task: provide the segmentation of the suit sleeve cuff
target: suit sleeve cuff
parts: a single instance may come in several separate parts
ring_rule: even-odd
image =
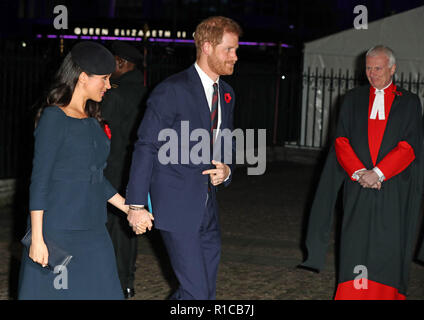
[[[231,168],[229,168],[229,173],[225,180],[222,182],[226,182],[229,178],[231,175]]]
[[[352,174],[352,179],[356,181],[359,180],[359,176],[356,174],[359,172],[367,170],[364,168],[357,170]]]
[[[383,173],[378,167],[374,167],[373,170],[379,177],[379,182],[383,182],[385,179],[385,177]]]
[[[118,193],[117,191],[111,184],[107,179],[104,179],[104,183],[106,199],[108,200],[112,198],[114,195]]]

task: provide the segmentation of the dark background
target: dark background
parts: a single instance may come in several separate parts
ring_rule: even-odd
[[[153,27],[159,26],[173,29],[182,28],[193,30],[202,19],[214,15],[222,15],[230,17],[240,23],[245,31],[245,39],[258,40],[284,41],[301,46],[305,42],[345,29],[351,28],[354,16],[353,9],[356,5],[364,5],[368,8],[369,22],[414,8],[424,4],[422,0],[364,0],[358,1],[346,0],[171,0],[3,0],[0,5],[1,19],[1,37],[15,36],[20,37],[29,37],[35,25],[42,25],[51,27],[54,18],[53,9],[56,5],[65,5],[68,9],[70,22],[104,22],[126,26],[143,25],[147,23]]]
[[[300,134],[301,94],[306,77],[308,83],[320,80],[303,74],[302,61],[304,43],[353,27],[355,5],[365,5],[368,9],[369,22],[424,5],[423,0],[365,0],[361,1],[337,0],[293,0],[289,1],[269,0],[67,0],[0,0],[0,179],[16,179],[16,189],[13,207],[13,236],[17,242],[22,236],[26,218],[33,143],[34,113],[63,57],[79,39],[47,39],[46,35],[71,35],[75,26],[94,27],[150,29],[171,29],[174,39],[178,30],[186,31],[190,39],[196,25],[204,18],[215,15],[224,15],[237,21],[245,32],[239,41],[271,42],[279,45],[271,46],[240,46],[238,53],[239,58],[233,76],[223,78],[232,85],[236,94],[235,128],[267,129],[267,146],[285,147],[288,142],[298,145]],[[145,72],[145,83],[149,90],[166,77],[187,67],[195,61],[195,49],[193,44],[148,42],[132,42],[145,56],[145,64],[139,67]],[[56,30],[53,26],[54,15],[53,8],[57,5],[64,5],[68,8],[69,30]],[[17,279],[17,260],[12,260],[10,279]],[[291,181],[296,179],[282,176],[282,180]],[[108,48],[112,41],[101,41]],[[16,289],[11,281],[11,293]],[[308,180],[304,185],[315,186]],[[36,38],[39,33],[43,38]]]
[[[72,0],[2,0],[0,4],[0,101],[0,178],[16,178],[19,173],[26,172],[30,163],[23,164],[31,153],[34,110],[38,105],[63,57],[79,39],[47,39],[46,35],[71,35],[75,26],[142,29],[146,28],[171,30],[173,39],[179,30],[186,31],[189,40],[197,24],[204,18],[214,15],[223,15],[233,18],[242,26],[244,33],[240,41],[274,42],[275,46],[240,46],[238,53],[239,59],[233,75],[224,79],[235,88],[236,98],[235,128],[267,128],[267,145],[284,146],[286,142],[298,143],[300,134],[300,115],[302,80],[302,52],[304,43],[352,27],[355,16],[354,7],[359,4],[367,6],[369,22],[419,6],[424,4],[423,0],[406,0],[402,1],[380,0],[357,1],[327,0],[313,1],[301,0],[291,1],[269,0]],[[146,55],[144,67],[145,83],[149,90],[166,77],[187,67],[195,61],[194,44],[160,43],[143,40],[143,42],[132,42]],[[54,15],[53,10],[56,5],[65,5],[68,10],[69,30],[56,30],[53,26]],[[103,45],[110,46],[111,41],[102,41]],[[42,34],[43,38],[37,38],[37,34]]]

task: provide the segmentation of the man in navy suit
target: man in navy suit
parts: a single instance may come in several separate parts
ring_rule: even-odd
[[[234,137],[229,140],[231,159],[223,156],[229,153],[227,149],[219,154],[228,144],[217,143],[222,138],[215,130],[233,131],[234,91],[230,86],[218,77],[222,75],[231,75],[237,60],[238,39],[242,32],[240,26],[234,21],[225,17],[211,17],[198,24],[194,35],[197,52],[197,62],[187,69],[166,79],[155,88],[148,100],[147,107],[143,120],[138,130],[138,140],[135,145],[127,190],[126,203],[130,205],[128,220],[134,231],[139,234],[151,229],[152,225],[151,217],[143,205],[147,204],[148,192],[150,192],[156,229],[159,229],[170,258],[171,263],[180,285],[177,291],[172,295],[170,299],[216,299],[216,281],[221,249],[220,233],[216,195],[217,185],[229,185],[235,161],[235,148]]]

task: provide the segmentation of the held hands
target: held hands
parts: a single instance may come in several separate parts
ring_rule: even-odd
[[[377,189],[380,190],[381,188],[381,182],[379,181],[379,177],[377,173],[375,171],[371,170],[365,170],[357,173],[358,177],[359,175],[358,183],[360,183],[362,187],[367,188]]]
[[[43,267],[46,267],[48,263],[48,250],[46,245],[44,241],[40,240],[41,241],[32,241],[29,251],[29,257],[35,262],[39,264]]]
[[[137,235],[145,233],[147,228],[150,231],[153,226],[152,222],[154,219],[153,215],[145,209],[144,208],[140,210],[135,210],[129,209],[127,219],[129,223],[133,230]]]
[[[206,170],[201,173],[204,175],[209,174],[212,185],[216,186],[222,183],[228,176],[230,172],[230,170],[229,166],[223,163],[213,160],[212,159],[212,164],[216,166],[216,169],[212,169]]]

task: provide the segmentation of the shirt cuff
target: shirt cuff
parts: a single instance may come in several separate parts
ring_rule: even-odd
[[[379,177],[379,182],[383,182],[385,179],[385,177],[381,170],[377,167],[374,167],[373,170]]]
[[[356,174],[359,172],[367,170],[364,168],[361,169],[357,170],[352,174],[352,179],[357,181],[358,179],[359,181],[359,176]]]
[[[227,177],[223,182],[226,182],[229,178],[231,174],[231,168],[229,168],[229,173]]]

